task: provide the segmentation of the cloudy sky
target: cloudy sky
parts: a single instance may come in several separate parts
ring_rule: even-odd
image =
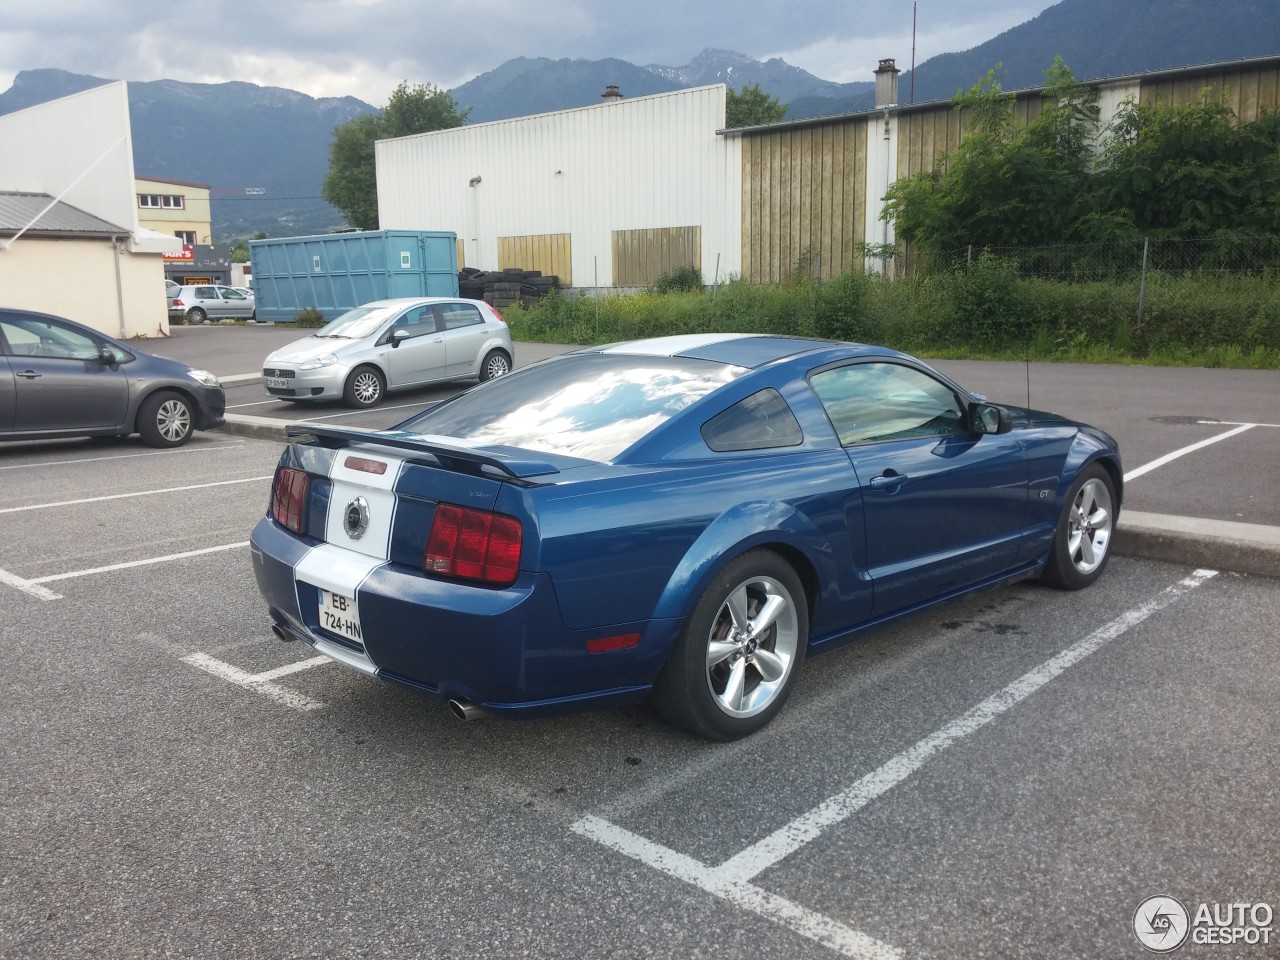
[[[8,89],[21,69],[55,68],[112,79],[144,81],[162,79],[213,83],[234,80],[291,88],[317,97],[352,95],[380,107],[401,79],[450,89],[516,56],[593,59],[615,57],[638,64],[684,65],[706,46],[730,50],[762,60],[777,56],[824,79],[841,82],[871,79],[877,59],[893,56],[904,70],[911,63],[912,0],[646,0],[188,0],[0,0],[0,93]],[[1057,0],[917,0],[916,63],[940,53],[966,50],[1037,15]]]

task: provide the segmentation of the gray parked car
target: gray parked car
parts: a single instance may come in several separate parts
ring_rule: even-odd
[[[176,360],[155,356],[70,320],[40,313],[0,308],[0,441],[139,434],[148,445],[172,448],[188,441],[195,430],[213,429],[224,424],[225,395],[215,375]]]
[[[170,320],[180,319],[189,324],[221,319],[254,319],[255,309],[255,300],[232,287],[219,285],[191,285],[182,287],[169,307]]]
[[[496,310],[482,301],[451,298],[402,298],[370,302],[346,312],[304,339],[295,341],[270,354],[264,362],[263,382],[268,394],[285,400],[343,400],[352,407],[369,407],[379,402],[387,392],[442,381],[475,378],[484,381],[510,372],[514,355],[510,331]]]

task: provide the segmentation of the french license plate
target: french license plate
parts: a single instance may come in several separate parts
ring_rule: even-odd
[[[266,386],[276,388],[288,388],[290,385],[290,381],[284,378],[270,378],[266,378]]]
[[[319,588],[319,624],[324,629],[358,643],[363,643],[361,625],[355,599]]]

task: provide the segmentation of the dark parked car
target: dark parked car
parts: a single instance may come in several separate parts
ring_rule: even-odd
[[[298,638],[356,670],[447,698],[456,714],[531,715],[653,698],[661,714],[692,732],[714,739],[738,738],[765,725],[782,707],[807,656],[837,647],[873,627],[983,587],[1030,576],[1069,590],[1092,584],[1106,565],[1121,500],[1122,472],[1117,444],[1102,431],[1055,415],[989,403],[917,360],[886,348],[784,337],[692,335],[579,350],[483,383],[384,432],[305,424],[289,430],[313,438],[286,448],[278,465],[269,512],[252,533],[253,568],[277,637]]]
[[[215,375],[175,360],[155,356],[69,320],[39,313],[0,308],[0,440],[44,439],[73,436],[104,436],[138,434],[151,446],[170,447],[185,443],[194,431],[214,428],[224,424],[225,396]]]

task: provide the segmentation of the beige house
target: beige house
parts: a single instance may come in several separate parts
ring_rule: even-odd
[[[0,233],[0,307],[23,308],[67,317],[116,337],[167,335],[167,304],[164,292],[164,256],[181,252],[182,244],[172,232],[148,229],[139,223],[126,83],[116,82],[0,117]]]
[[[140,227],[156,232],[175,236],[186,246],[213,244],[210,207],[210,185],[147,177],[137,177],[134,182],[137,205],[137,220]]]

